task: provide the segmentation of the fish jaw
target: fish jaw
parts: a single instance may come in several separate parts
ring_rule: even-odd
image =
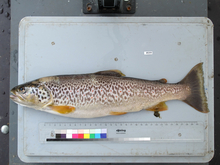
[[[28,106],[25,102],[25,100],[19,93],[15,92],[11,92],[10,99],[16,103],[16,104],[21,105],[26,107],[30,107],[32,106]]]
[[[17,97],[14,93],[11,93],[10,98],[11,99],[14,101]]]
[[[40,105],[35,103],[30,102],[27,100],[21,95],[17,92],[15,91],[11,91],[10,99],[16,103],[16,104],[26,107],[33,108],[37,110],[41,110],[43,106],[41,103]]]
[[[19,93],[12,91],[11,92],[10,99],[14,101],[14,102],[18,104],[19,103],[23,101],[24,101],[24,99]]]

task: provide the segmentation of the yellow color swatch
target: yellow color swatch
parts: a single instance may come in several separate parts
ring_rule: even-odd
[[[84,139],[89,139],[90,138],[90,134],[84,134]]]

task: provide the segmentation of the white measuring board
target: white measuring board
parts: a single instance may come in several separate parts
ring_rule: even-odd
[[[205,80],[204,84],[210,110],[209,114],[202,114],[181,101],[167,101],[168,110],[161,113],[161,118],[156,118],[151,111],[142,110],[142,111],[119,116],[112,116],[90,119],[77,119],[58,116],[18,106],[18,155],[23,162],[85,162],[89,163],[98,162],[207,162],[212,158],[214,149],[214,116],[213,93],[213,24],[208,18],[157,18],[135,17],[131,18],[117,17],[26,17],[20,22],[19,31],[19,84],[42,77],[55,75],[78,74],[91,73],[103,70],[117,69],[122,71],[126,76],[145,79],[154,80],[165,78],[171,83],[179,82],[189,71],[195,65],[200,62],[204,63],[203,67]],[[99,136],[95,137],[95,130],[100,130]],[[80,139],[74,138],[79,130],[77,137],[85,137]],[[83,135],[79,132],[85,130]]]

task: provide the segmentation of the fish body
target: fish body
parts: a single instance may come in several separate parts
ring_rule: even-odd
[[[121,115],[130,112],[134,112],[146,109],[154,111],[162,111],[167,109],[165,102],[169,100],[181,100],[192,106],[199,111],[204,112],[208,112],[207,102],[204,91],[203,81],[202,62],[194,67],[184,79],[178,83],[174,84],[167,84],[165,78],[157,81],[152,81],[126,77],[119,71],[116,70],[112,71],[106,71],[89,74],[79,75],[72,75],[47,77],[38,79],[21,85],[19,85],[11,90],[11,99],[17,103],[24,106],[47,112],[68,117],[79,118],[91,118],[112,115]]]

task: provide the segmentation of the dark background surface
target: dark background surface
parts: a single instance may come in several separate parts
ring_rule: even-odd
[[[3,125],[9,125],[9,81],[10,75],[9,77],[10,63],[10,6],[8,3],[8,1],[0,0],[0,127]],[[0,133],[0,165],[7,165],[9,161],[9,156],[8,158],[9,152],[9,135],[3,135],[5,134]]]
[[[70,1],[70,4],[66,1],[46,0],[12,0],[12,8],[9,0],[0,0],[0,105],[1,103],[0,112],[0,126],[9,124],[11,133],[9,138],[9,134],[5,135],[0,132],[0,165],[15,164],[23,164],[17,156],[16,145],[17,147],[16,111],[10,111],[9,110],[9,84],[12,86],[17,83],[17,76],[15,76],[17,65],[17,40],[18,38],[17,33],[19,20],[24,16],[33,16],[37,15],[46,16],[54,15],[59,16],[68,16],[81,15],[81,8],[75,6],[81,6],[81,0]],[[220,121],[218,120],[220,117],[219,106],[220,93],[218,92],[220,89],[219,85],[220,77],[220,70],[218,66],[220,59],[219,55],[220,51],[220,0],[209,0],[208,6],[207,5],[206,0],[172,0],[172,5],[170,0],[142,0],[143,5],[139,5],[135,16],[205,16],[207,13],[207,7],[208,7],[208,17],[214,22],[214,50],[215,58],[214,56],[215,72],[215,118],[215,156],[209,164],[212,165],[216,165],[220,164],[220,130]],[[9,112],[10,112],[10,126],[9,123]],[[10,75],[10,71],[11,73],[11,81],[9,81]],[[178,4],[182,2],[181,8]],[[10,29],[12,29],[12,36],[10,33]],[[10,60],[11,62],[11,71],[10,70]],[[10,152],[9,149],[9,140],[10,142]],[[11,46],[10,43],[10,36],[11,38]],[[1,8],[4,10],[1,12]],[[12,16],[11,17],[11,12],[12,9]],[[11,54],[11,60],[9,59]]]

